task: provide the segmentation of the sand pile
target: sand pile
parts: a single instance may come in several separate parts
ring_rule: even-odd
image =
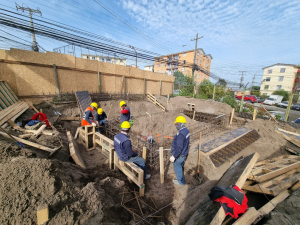
[[[50,219],[47,224],[93,224],[105,222],[110,223],[120,223],[130,220],[126,212],[119,213],[123,210],[120,205],[120,195],[118,194],[123,186],[125,185],[124,181],[109,177],[100,180],[101,177],[95,180],[87,173],[82,170],[77,166],[69,163],[62,163],[55,160],[39,159],[28,159],[19,157],[12,160],[12,161],[0,164],[0,181],[1,185],[0,190],[0,224],[36,224],[36,211],[38,206],[49,205]]]

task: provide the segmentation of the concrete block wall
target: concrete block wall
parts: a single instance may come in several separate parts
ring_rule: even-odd
[[[99,92],[98,79],[98,71],[100,72],[101,92],[119,93],[124,91],[123,80],[125,76],[125,92],[141,94],[145,91],[153,94],[160,94],[160,80],[161,82],[161,94],[166,95],[172,93],[172,85],[175,79],[174,77],[142,70],[137,68],[107,63],[79,58],[69,55],[51,52],[43,53],[29,51],[17,49],[3,50],[0,49],[0,80],[6,81],[18,96],[26,96],[48,94],[58,94],[53,64],[56,64],[60,90],[61,93],[81,91]],[[144,83],[144,79],[146,79],[146,85]],[[146,90],[144,90],[144,86],[146,86]]]

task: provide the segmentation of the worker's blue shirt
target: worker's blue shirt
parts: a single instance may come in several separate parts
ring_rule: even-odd
[[[97,112],[95,117],[96,121],[98,121],[99,122],[107,118],[107,116],[105,112],[103,112],[100,116]]]
[[[93,120],[93,115],[91,110],[86,110],[84,113],[83,119],[85,120],[90,124],[92,124]]]
[[[190,135],[189,130],[185,127],[179,130],[179,131],[174,137],[172,144],[171,153],[175,158],[176,159],[181,156],[187,156],[188,152],[189,143],[190,139]]]
[[[123,161],[127,161],[132,157],[138,156],[137,155],[132,149],[131,141],[127,135],[123,133],[120,133],[114,136],[114,147],[119,160]]]
[[[129,123],[130,119],[130,108],[128,106],[124,109],[128,110],[128,113],[126,114],[121,113],[120,120],[121,125],[124,121],[128,121]]]

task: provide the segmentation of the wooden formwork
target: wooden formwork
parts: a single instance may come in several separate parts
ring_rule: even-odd
[[[87,126],[80,127],[78,131],[79,133],[79,138],[83,143],[87,151],[89,151],[95,149],[95,127],[91,125],[87,125]]]
[[[154,104],[160,108],[161,110],[166,111],[166,108],[155,98],[152,94],[148,92],[147,95],[147,99],[149,100]]]
[[[116,152],[114,152],[114,168],[117,172],[118,168],[120,170],[127,176],[129,180],[134,182],[139,188],[140,189],[139,192],[140,196],[144,196],[145,185],[143,181],[144,181],[144,171],[139,167],[135,164],[131,162],[124,162],[118,159]]]
[[[96,132],[95,137],[95,141],[96,147],[98,144],[101,148],[101,150],[100,152],[107,157],[108,157],[109,161],[109,168],[112,169],[113,169],[113,165],[114,159],[113,161],[114,153],[114,144],[113,140],[112,140],[105,136],[101,134]]]

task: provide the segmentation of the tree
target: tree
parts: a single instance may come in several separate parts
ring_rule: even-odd
[[[193,77],[187,76],[183,79],[185,79],[185,87],[181,90],[180,95],[183,96],[193,96],[194,88],[195,84],[192,80],[192,78]]]
[[[185,85],[186,79],[186,78],[182,72],[178,71],[176,71],[175,73],[174,71],[175,83],[176,84]]]
[[[226,83],[225,79],[221,79],[221,77],[218,82],[215,84],[217,85],[226,87],[227,85],[227,81]]]
[[[272,93],[272,95],[278,95],[283,96],[283,101],[287,101],[289,98],[289,93],[283,89],[279,90],[277,90]]]
[[[205,96],[209,99],[211,99],[213,98],[213,94],[214,86],[215,86],[215,100],[218,101],[223,97],[225,96],[226,92],[226,88],[224,86],[216,85],[215,85],[211,82],[209,80],[205,80],[201,82],[199,87],[198,90],[199,94],[203,96]]]
[[[252,86],[252,89],[250,90],[259,91],[260,91],[260,86]]]

